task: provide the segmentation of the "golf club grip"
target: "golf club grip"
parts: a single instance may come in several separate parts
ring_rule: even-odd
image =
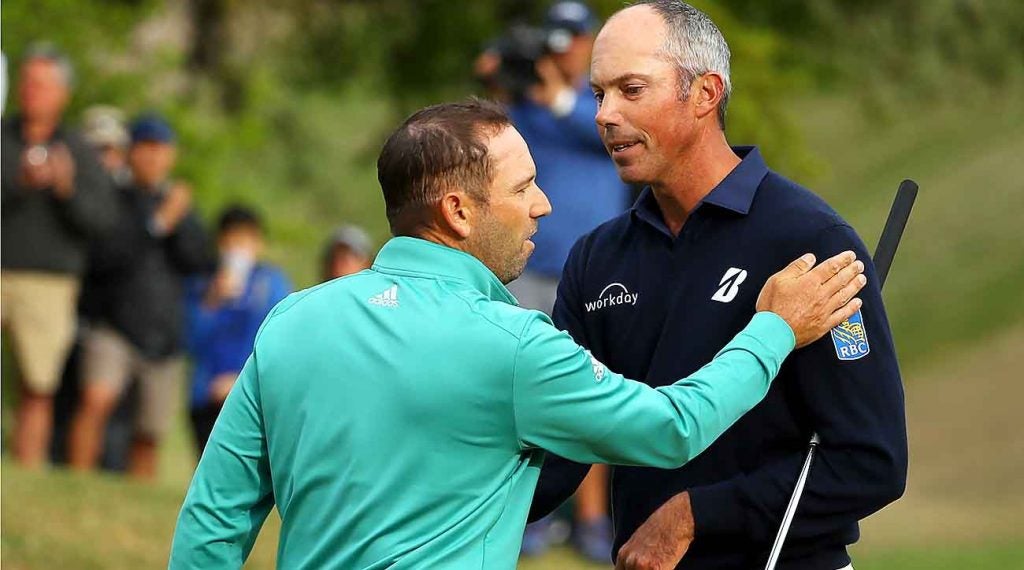
[[[888,217],[875,251],[873,258],[879,281],[879,289],[884,285],[898,246],[907,223],[918,192],[918,186],[914,181],[907,179],[900,184]]]

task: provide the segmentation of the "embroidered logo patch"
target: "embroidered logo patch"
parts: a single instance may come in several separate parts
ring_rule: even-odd
[[[586,350],[587,355],[590,357],[592,365],[595,381],[599,384],[604,378],[606,369],[603,363],[602,363],[591,354],[589,350]]]
[[[747,271],[739,268],[730,267],[723,276],[719,284],[718,289],[711,298],[716,301],[724,303],[729,303],[736,297],[739,290],[739,286],[744,282],[747,276]]]
[[[854,315],[830,331],[837,356],[840,360],[856,360],[868,354],[870,350],[863,319],[861,311],[857,311]]]

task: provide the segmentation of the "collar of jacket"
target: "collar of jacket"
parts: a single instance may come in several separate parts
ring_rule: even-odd
[[[491,270],[475,257],[462,251],[430,241],[411,237],[393,237],[382,247],[373,264],[373,269],[381,273],[406,274],[437,277],[460,281],[479,291],[492,300],[518,305],[517,301]]]

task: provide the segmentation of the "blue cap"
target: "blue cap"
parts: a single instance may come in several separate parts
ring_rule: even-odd
[[[134,120],[131,126],[130,131],[131,140],[133,144],[141,142],[174,143],[175,138],[175,133],[173,129],[167,121],[159,115],[155,114],[147,114],[139,117]]]
[[[591,32],[597,27],[598,23],[592,11],[585,3],[577,1],[560,1],[551,6],[547,13],[545,24],[549,29],[565,29],[576,35],[586,34]]]

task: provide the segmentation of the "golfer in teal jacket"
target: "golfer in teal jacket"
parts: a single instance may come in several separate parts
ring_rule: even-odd
[[[609,371],[539,313],[520,309],[503,284],[518,275],[533,246],[528,239],[550,207],[533,180],[533,164],[525,144],[498,107],[473,101],[427,108],[410,118],[386,143],[377,166],[394,234],[369,270],[293,294],[279,304],[262,326],[253,351],[226,403],[187,494],[176,528],[170,563],[173,568],[238,568],[243,564],[270,509],[276,504],[283,520],[277,556],[280,568],[513,568],[545,448],[576,461],[675,467],[697,455],[765,394],[782,361],[797,343],[806,344],[857,309],[858,266],[847,256],[809,271],[812,260],[797,261],[766,284],[758,315],[704,369],[672,386],[654,389]]]

